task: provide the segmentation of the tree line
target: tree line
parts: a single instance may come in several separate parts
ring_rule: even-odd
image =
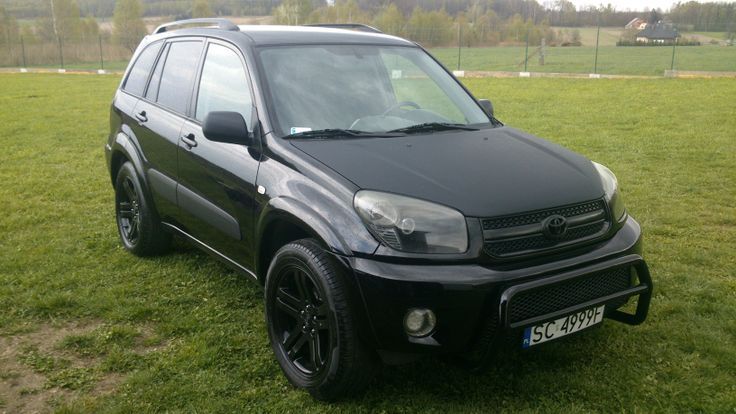
[[[668,17],[682,30],[707,31],[725,32],[732,35],[736,29],[736,3],[700,3],[693,1],[683,3],[677,3],[670,11]]]
[[[0,5],[0,45],[18,44],[22,37],[24,44],[32,45],[39,43],[80,44],[90,44],[101,43],[118,45],[132,52],[147,32],[144,20],[144,3],[140,0],[115,0],[112,15],[112,30],[102,30],[97,19],[89,14],[85,17],[78,2],[74,0],[46,0],[44,13],[29,23],[20,25],[14,15],[6,8]],[[208,17],[214,15],[208,0],[188,0],[189,8],[184,18],[193,17]]]
[[[429,46],[454,45],[461,41],[464,46],[510,44],[529,43],[536,46],[544,39],[548,45],[576,45],[580,43],[580,34],[573,29],[556,31],[553,27],[610,26],[622,27],[633,18],[646,16],[648,12],[617,11],[612,5],[576,8],[569,0],[557,0],[541,4],[535,0],[399,0],[388,2],[384,0],[334,0],[329,6],[325,0],[129,0],[5,0],[5,6],[0,6],[0,45],[16,44],[21,37],[27,42],[91,42],[99,38],[132,50],[146,32],[142,17],[167,15],[172,19],[221,15],[272,14],[276,23],[287,24],[351,22],[371,24],[388,33],[410,38]],[[675,3],[668,14],[661,13],[681,30],[724,31],[731,33],[736,29],[736,3],[701,3],[691,1],[684,3]],[[112,16],[112,30],[100,30],[98,19]],[[18,24],[17,18],[35,14],[32,24]]]
[[[286,0],[274,9],[274,23],[291,25],[321,23],[360,23],[374,26],[386,33],[408,38],[430,47],[437,46],[454,46],[460,44],[465,47],[480,46],[492,46],[502,44],[524,44],[528,40],[531,45],[539,45],[543,38],[547,45],[580,46],[580,35],[578,30],[556,30],[552,28],[548,17],[543,17],[537,21],[533,18],[526,18],[519,13],[503,18],[492,8],[489,2],[476,2],[471,6],[453,15],[444,8],[436,9],[427,9],[417,5],[407,13],[394,1],[385,7],[369,9],[362,8],[358,0],[340,0],[329,6],[314,7],[310,0]]]

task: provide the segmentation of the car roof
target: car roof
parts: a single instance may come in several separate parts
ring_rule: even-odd
[[[255,44],[260,45],[287,44],[308,44],[333,43],[403,45],[414,45],[412,42],[393,36],[383,34],[345,29],[305,26],[248,25],[239,27],[241,31],[252,39]]]
[[[239,31],[219,29],[215,27],[207,27],[189,28],[167,31],[160,35],[153,35],[151,40],[160,36],[164,38],[176,36],[212,36],[223,37],[233,40],[244,40],[254,46],[265,45],[333,44],[362,44],[408,46],[416,46],[413,42],[397,37],[384,34],[346,29],[309,26],[255,25],[238,25]]]

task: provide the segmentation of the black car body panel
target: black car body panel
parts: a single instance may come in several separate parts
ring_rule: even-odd
[[[408,135],[404,137],[380,139],[306,140],[291,140],[292,144],[342,175],[362,189],[378,189],[432,201],[452,207],[470,217],[492,217],[570,204],[583,200],[592,200],[603,196],[598,174],[587,159],[549,142],[507,127],[501,127],[476,131],[451,131],[426,135]]]
[[[472,344],[488,317],[500,321],[503,316],[502,295],[510,286],[594,267],[619,265],[623,257],[631,267],[646,268],[641,256],[641,229],[631,216],[611,217],[608,205],[605,212],[608,225],[603,235],[568,247],[502,260],[486,253],[483,219],[538,211],[602,199],[604,192],[600,176],[589,160],[557,145],[509,127],[497,126],[490,117],[488,126],[475,131],[447,131],[387,138],[285,139],[275,135],[256,49],[275,45],[326,44],[387,45],[417,48],[413,43],[391,36],[321,28],[242,27],[240,31],[209,29],[184,29],[146,37],[134,56],[131,67],[147,44],[195,39],[204,43],[193,85],[188,85],[186,109],[178,112],[156,102],[153,96],[135,96],[123,90],[130,68],[113,100],[106,156],[113,183],[122,161],[132,162],[165,227],[188,238],[208,252],[263,283],[272,256],[279,244],[303,237],[314,238],[342,264],[349,276],[362,338],[381,350],[414,353],[432,351],[461,352]],[[398,251],[381,242],[368,230],[352,204],[358,190],[376,190],[426,200],[458,210],[467,218],[468,250],[457,254],[417,254]],[[194,113],[205,50],[214,44],[226,45],[240,56],[251,89],[253,112],[245,119],[253,140],[252,146],[209,141]],[[406,310],[415,307],[430,307],[437,313],[438,329],[427,338],[411,338],[401,326]],[[649,274],[638,281],[646,286],[630,296],[652,295]],[[636,324],[644,319],[619,319]],[[169,51],[163,46],[160,60]]]

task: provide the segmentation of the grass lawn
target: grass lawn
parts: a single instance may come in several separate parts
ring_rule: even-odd
[[[580,39],[583,46],[595,46],[598,28],[589,26],[587,27],[551,27],[556,31],[566,31],[571,32],[577,29],[580,34]],[[599,46],[615,46],[616,42],[620,39],[621,35],[624,30],[623,27],[601,27],[600,30]]]
[[[613,74],[662,76],[665,70],[671,69],[672,55],[672,47],[630,47],[600,46],[598,57],[598,74]],[[736,47],[704,45],[702,46],[678,47],[675,52],[675,69],[680,70],[707,71],[736,71]],[[496,71],[524,71],[525,47],[466,48],[461,50],[461,58],[460,69],[465,70]],[[595,55],[595,46],[584,46],[580,47],[547,47],[544,67],[540,65],[537,55],[529,58],[528,71],[537,72],[591,73],[594,69]],[[457,48],[435,48],[430,51],[448,67],[454,70],[457,66]],[[530,46],[529,51],[531,57],[536,47]]]
[[[108,107],[118,76],[0,74],[0,201],[0,411],[121,412],[183,411],[190,412],[431,412],[546,411],[731,412],[736,405],[736,216],[736,153],[735,80],[682,80],[470,79],[465,81],[478,97],[492,98],[499,119],[568,147],[609,166],[617,173],[629,211],[644,225],[645,249],[656,286],[649,319],[643,326],[629,327],[607,320],[601,328],[527,353],[510,353],[485,374],[473,375],[432,358],[406,366],[387,368],[364,397],[328,406],[289,386],[272,355],[264,326],[261,288],[181,242],[172,254],[156,259],[138,259],[121,248],[114,225],[113,196],[103,157],[104,138],[108,130]]]

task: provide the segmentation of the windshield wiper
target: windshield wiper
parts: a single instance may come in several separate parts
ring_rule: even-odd
[[[436,122],[431,122],[429,123],[424,123],[396,129],[387,131],[393,133],[404,133],[427,132],[437,131],[454,130],[460,130],[475,131],[479,129],[467,125],[461,124],[446,123]]]
[[[345,138],[356,137],[360,138],[369,137],[393,137],[402,135],[392,131],[386,132],[373,132],[345,129],[324,129],[320,130],[307,131],[291,134],[284,137],[288,139],[295,138]]]

